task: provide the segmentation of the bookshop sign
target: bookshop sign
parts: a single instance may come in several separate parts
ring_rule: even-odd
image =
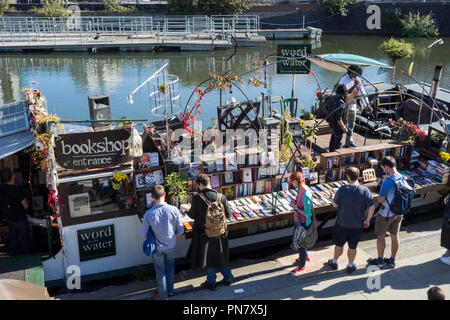
[[[311,66],[311,62],[305,57],[311,55],[311,44],[299,45],[289,45],[281,44],[277,46],[277,74],[309,74]]]
[[[66,169],[73,169],[77,170],[89,168],[103,168],[117,165],[133,160],[129,153],[129,144],[128,140],[130,136],[130,132],[125,129],[118,129],[105,131],[73,134],[58,135],[55,139],[55,155],[58,165]]]
[[[78,240],[80,261],[85,261],[110,256],[116,255],[115,238],[114,229],[114,225],[108,225],[106,226],[81,230],[77,230],[78,236]]]

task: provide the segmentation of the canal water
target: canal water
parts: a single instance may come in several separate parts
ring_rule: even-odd
[[[89,120],[88,95],[105,94],[110,96],[112,115],[115,119],[125,116],[132,118],[141,118],[153,121],[159,119],[151,114],[150,109],[154,104],[148,94],[154,89],[145,87],[134,96],[134,104],[127,104],[127,95],[130,93],[166,62],[169,62],[169,73],[179,76],[181,96],[177,104],[183,110],[190,95],[197,85],[210,77],[210,73],[219,74],[221,65],[215,61],[210,52],[166,52],[154,53],[143,53],[22,53],[0,54],[0,103],[7,103],[23,99],[22,93],[24,88],[32,87],[40,89],[46,97],[49,112],[58,114],[63,120]],[[255,67],[251,64],[250,60],[276,54],[277,43],[310,43],[306,41],[269,41],[260,47],[238,48],[235,56],[225,63],[225,70],[231,70],[234,74],[243,75],[240,90],[234,87],[232,93],[223,92],[223,102],[233,97],[238,101],[246,101],[246,96],[251,99],[261,96],[261,92],[267,95],[291,97],[292,75],[277,75],[275,63],[266,68],[266,76],[269,84],[268,88],[250,86],[247,81],[256,76],[264,80],[264,70],[251,72]],[[449,52],[450,38],[443,38],[444,44],[440,46],[436,45],[430,50],[428,71],[426,67],[427,47],[435,39],[408,39],[415,44],[416,52],[414,58],[397,61],[397,66],[406,71],[414,60],[413,77],[423,82],[426,72],[430,83],[435,65],[439,64],[444,67],[440,86],[448,90],[450,77],[450,57]],[[312,54],[339,53],[353,53],[391,63],[378,47],[385,38],[381,37],[324,35],[320,42],[312,42]],[[308,110],[316,103],[314,93],[319,86],[312,75],[297,75],[295,82],[295,96],[299,98],[299,102]],[[219,103],[219,91],[215,90],[205,96],[200,117],[206,126],[210,126],[213,119],[217,118],[217,107]],[[322,90],[326,88],[332,88],[342,74],[323,69],[313,64],[312,70]],[[366,67],[363,76],[371,81],[391,81],[392,71],[381,71],[374,67]],[[230,49],[214,51],[216,58],[229,57],[234,51]],[[403,84],[408,83],[408,78],[397,71],[395,81]]]

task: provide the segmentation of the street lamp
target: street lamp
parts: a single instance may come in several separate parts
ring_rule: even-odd
[[[427,55],[426,68],[424,76],[424,84],[422,87],[421,101],[418,118],[418,123],[416,124],[420,125],[420,119],[422,107],[423,97],[427,77],[427,73],[429,65],[429,56],[430,50],[433,46],[437,44],[441,45],[443,44],[443,40],[441,38],[430,44],[427,48]]]

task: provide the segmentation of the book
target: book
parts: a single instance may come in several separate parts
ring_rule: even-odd
[[[161,169],[154,171],[153,173],[155,184],[160,185],[164,184],[164,180],[163,173]]]
[[[137,189],[144,188],[145,188],[145,179],[144,174],[140,173],[142,174],[136,174],[135,178],[136,186]]]
[[[286,163],[284,162],[280,162],[279,165],[279,174],[284,174],[286,169]]]
[[[220,182],[219,175],[212,175],[211,178],[211,187],[214,188],[220,188]]]
[[[150,168],[151,162],[150,157],[150,153],[143,153],[138,159],[138,164],[137,162],[138,168],[138,170]]]
[[[224,183],[228,184],[232,184],[233,182],[233,173],[225,173],[224,176]]]
[[[151,208],[152,206],[153,199],[152,198],[151,193],[146,193],[146,206],[147,208]]]
[[[149,154],[150,156],[150,167],[158,167],[160,165],[159,160],[159,154],[157,152],[153,152]]]
[[[302,168],[302,173],[304,178],[307,179],[309,178],[310,172],[309,167],[306,167]]]
[[[198,163],[191,163],[190,166],[190,175],[192,178],[197,177],[200,175],[201,171],[201,165]]]
[[[236,153],[226,154],[226,170],[229,171],[237,170],[238,169],[237,164],[237,158]]]
[[[317,184],[318,182],[318,172],[311,172],[309,177],[310,181],[310,184]]]
[[[153,172],[149,172],[144,174],[145,188],[149,188],[156,185],[157,184],[155,180],[155,176]],[[161,173],[162,175],[162,172]]]
[[[223,159],[219,159],[221,160],[216,160],[215,163],[215,168],[217,172],[219,172],[223,171],[224,167],[223,166]]]
[[[252,182],[252,169],[250,168],[247,168],[243,169],[243,182]]]
[[[256,191],[255,189],[256,194],[259,194],[264,192],[264,181],[257,181],[256,184]]]

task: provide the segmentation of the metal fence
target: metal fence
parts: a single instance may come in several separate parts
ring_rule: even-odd
[[[45,18],[29,17],[0,17],[0,43],[17,42],[29,42],[52,40],[56,43],[61,40],[78,39],[88,41],[100,37],[108,42],[114,41],[115,37],[124,37],[130,39],[140,36],[152,36],[163,39],[168,36],[180,36],[189,38],[201,35],[212,38],[220,33],[231,34],[244,34],[249,37],[258,33],[260,23],[259,16],[141,16],[125,17],[93,16],[91,17]]]

